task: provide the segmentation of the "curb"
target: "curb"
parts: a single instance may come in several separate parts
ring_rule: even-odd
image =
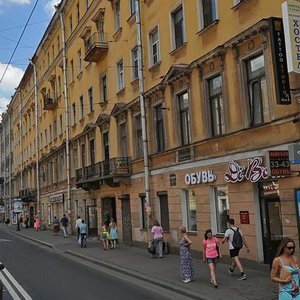
[[[179,287],[170,285],[174,283],[166,284],[168,283],[160,281],[157,279],[152,277],[146,276],[143,274],[133,271],[130,270],[117,265],[110,264],[99,260],[79,254],[70,250],[65,250],[65,253],[69,255],[89,262],[100,266],[104,267],[113,271],[116,271],[125,275],[156,285],[169,290],[176,293],[192,299],[201,300],[211,300],[211,298],[204,298],[197,293],[192,293],[185,290],[183,290]]]

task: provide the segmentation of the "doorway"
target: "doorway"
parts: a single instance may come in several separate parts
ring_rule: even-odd
[[[106,198],[102,198],[102,224],[106,224],[108,226],[110,222],[110,219],[113,218],[117,224],[116,213],[116,201],[114,197],[104,197]]]
[[[98,225],[97,218],[97,209],[96,204],[88,206],[87,205],[86,212],[87,218],[88,232],[89,236],[97,236],[98,232],[98,228],[97,223]]]
[[[132,244],[132,224],[131,217],[130,200],[130,196],[128,195],[118,198],[123,202],[121,202],[122,208],[122,225],[123,243],[126,245],[131,246]]]
[[[283,233],[282,227],[281,208],[279,190],[279,185],[277,181],[270,181],[266,182],[259,183],[259,191],[260,203],[261,217],[262,227],[263,241],[264,263],[271,264],[276,254],[277,249],[281,241]]]

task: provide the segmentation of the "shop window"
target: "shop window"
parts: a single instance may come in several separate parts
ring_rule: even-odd
[[[215,205],[216,211],[216,217],[217,233],[224,233],[227,229],[227,223],[229,219],[229,206],[228,191],[228,187],[226,186],[219,186],[214,188]]]
[[[160,209],[161,225],[164,231],[168,231],[170,230],[169,221],[169,212],[168,201],[168,197],[167,193],[158,193],[159,201],[160,205]]]
[[[146,196],[144,195],[140,195],[141,214],[141,221],[142,229],[147,229],[148,226],[147,221],[147,214],[145,209],[146,207]]]
[[[184,224],[186,227],[188,231],[196,232],[197,230],[197,226],[196,207],[196,201],[195,194],[194,190],[185,190],[184,192],[183,211],[183,216]]]
[[[265,71],[265,65],[263,53],[246,61],[247,82],[248,94],[248,102],[249,116],[250,126],[253,126],[261,124],[268,120],[269,112],[268,104],[267,99],[267,85]]]
[[[222,84],[222,77],[219,75],[215,77],[208,80],[209,98],[209,104],[211,123],[211,132],[212,136],[218,136],[224,134],[225,130],[224,117],[224,107],[223,103]]]

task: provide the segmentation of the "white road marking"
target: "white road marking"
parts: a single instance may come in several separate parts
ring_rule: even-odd
[[[2,282],[14,300],[21,300],[21,299],[17,294],[9,283],[6,279],[4,275],[0,272],[0,278]]]
[[[3,271],[5,274],[14,285],[16,288],[24,298],[26,300],[32,300],[32,299],[29,295],[23,288],[15,279],[9,272],[5,267],[3,270]]]
[[[0,242],[10,242],[12,240],[0,239]]]

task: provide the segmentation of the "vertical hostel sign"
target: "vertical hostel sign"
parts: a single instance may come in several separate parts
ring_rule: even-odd
[[[270,35],[272,52],[273,65],[276,91],[277,104],[282,105],[287,105],[291,104],[291,100],[287,64],[283,26],[282,20],[278,18],[269,18]]]
[[[293,72],[300,73],[300,1],[289,0],[282,3],[282,11],[284,32],[287,58],[288,72]]]

